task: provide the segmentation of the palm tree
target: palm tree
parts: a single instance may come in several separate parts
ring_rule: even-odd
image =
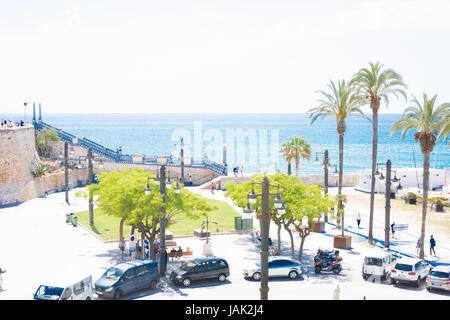
[[[374,203],[375,176],[377,159],[378,122],[378,113],[382,99],[384,99],[386,107],[388,106],[389,100],[389,95],[394,95],[398,99],[398,94],[403,95],[407,99],[406,94],[402,88],[406,88],[401,76],[392,69],[386,69],[382,70],[383,65],[378,62],[374,64],[369,62],[370,68],[362,68],[353,77],[352,82],[359,90],[365,93],[366,103],[370,103],[370,107],[372,110],[372,124],[373,128],[372,151],[371,195],[370,196],[370,213],[368,239],[369,243],[373,243],[373,225]]]
[[[288,165],[288,175],[291,175],[291,165],[293,158],[294,160],[294,155],[292,151],[292,148],[290,143],[291,141],[289,140],[287,141],[286,141],[281,145],[281,149],[280,151],[283,157],[287,161]]]
[[[445,131],[450,118],[450,103],[444,103],[436,107],[434,106],[437,95],[434,95],[430,100],[424,92],[423,97],[423,105],[413,96],[412,102],[416,105],[407,108],[404,112],[403,117],[396,121],[391,128],[391,136],[401,130],[401,134],[402,140],[412,130],[416,131],[414,137],[416,141],[420,141],[421,150],[424,158],[423,163],[423,183],[422,221],[420,241],[420,251],[419,255],[422,260],[424,257],[424,248],[425,226],[427,210],[427,206],[429,182],[429,178],[430,156],[438,138],[445,138],[449,135]]]
[[[298,175],[299,167],[299,163],[301,158],[309,160],[310,159],[311,151],[311,147],[302,136],[292,136],[287,142],[288,144],[289,156],[292,156],[291,162],[293,160],[295,161],[296,175],[297,177]]]
[[[332,116],[336,118],[337,126],[337,132],[339,136],[339,169],[338,190],[338,194],[342,195],[343,167],[344,136],[346,129],[345,121],[349,116],[356,115],[368,119],[359,107],[364,103],[364,100],[359,93],[350,83],[346,83],[345,80],[339,81],[338,79],[337,88],[334,82],[330,79],[330,83],[327,85],[331,92],[318,91],[325,97],[318,100],[319,104],[317,107],[313,108],[308,111],[312,119],[311,123],[314,123],[318,118],[322,119],[327,116]],[[338,213],[342,208],[342,201],[338,201]]]

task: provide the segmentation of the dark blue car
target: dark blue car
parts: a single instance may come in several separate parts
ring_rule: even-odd
[[[159,275],[157,262],[149,260],[135,260],[121,263],[109,268],[95,283],[95,291],[98,296],[102,298],[110,298],[119,299],[123,296],[134,292],[146,289],[155,289],[160,278]]]

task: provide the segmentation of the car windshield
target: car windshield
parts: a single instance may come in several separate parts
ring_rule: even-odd
[[[430,276],[438,278],[440,278],[444,279],[449,278],[450,274],[448,272],[436,271],[432,271],[430,274]]]
[[[409,265],[397,263],[395,266],[396,271],[397,270],[404,271],[412,271],[412,265]]]
[[[185,263],[179,268],[184,271],[189,271],[194,267],[198,265],[199,264],[191,261]]]
[[[41,285],[40,287],[36,293],[36,297],[42,299],[42,298],[49,299],[57,299],[60,297],[64,290],[64,288],[54,287]]]
[[[108,279],[112,279],[114,280],[119,279],[124,272],[123,270],[114,267],[110,267],[104,274],[103,277],[107,278]]]
[[[382,266],[382,259],[378,258],[365,258],[365,264],[368,265],[378,266]]]

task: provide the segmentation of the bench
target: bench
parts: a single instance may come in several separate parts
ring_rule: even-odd
[[[167,253],[168,257],[174,258],[176,258],[174,257],[179,258],[183,256],[192,255],[193,253],[193,251],[185,251],[181,252],[169,252]]]

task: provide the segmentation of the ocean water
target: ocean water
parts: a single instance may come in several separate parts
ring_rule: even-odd
[[[335,120],[331,118],[320,120],[311,125],[309,115],[301,114],[43,114],[43,121],[77,136],[87,138],[115,150],[120,147],[125,154],[166,155],[179,155],[179,137],[183,136],[185,143],[185,154],[195,157],[200,157],[205,154],[209,158],[221,163],[223,159],[223,144],[227,145],[227,162],[230,168],[237,166],[244,166],[244,172],[272,172],[276,169],[286,172],[287,164],[279,153],[280,145],[291,136],[302,136],[312,147],[311,161],[300,160],[299,174],[315,174],[323,172],[322,166],[313,162],[317,153],[328,149],[331,164],[338,164],[338,139]],[[384,162],[390,158],[393,168],[408,167],[422,167],[422,157],[419,144],[415,142],[412,134],[401,140],[400,133],[390,138],[389,131],[392,125],[401,115],[390,115],[380,114],[379,119],[378,154],[377,162]],[[372,123],[357,117],[346,120],[347,130],[344,137],[344,172],[353,172],[371,167]],[[431,168],[441,168],[450,167],[450,147],[443,142],[438,142],[431,156]],[[23,114],[0,114],[0,118],[5,118],[15,121],[23,118]],[[318,158],[322,161],[323,155],[319,153]],[[31,115],[27,115],[27,119],[31,120]]]

